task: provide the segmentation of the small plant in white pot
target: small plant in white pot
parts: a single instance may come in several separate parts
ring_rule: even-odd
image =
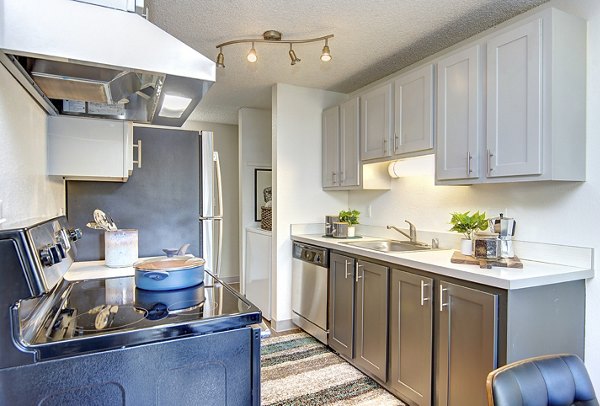
[[[349,210],[347,211],[343,210],[339,212],[339,221],[348,223],[348,237],[355,237],[355,225],[359,223],[359,218],[360,212],[356,210]]]
[[[478,211],[470,215],[469,211],[462,213],[455,212],[450,214],[452,215],[450,223],[452,226],[451,231],[462,233],[464,237],[461,241],[461,253],[464,255],[472,255],[472,241],[473,233],[478,230],[482,231],[488,229],[488,222],[485,212],[481,213]]]

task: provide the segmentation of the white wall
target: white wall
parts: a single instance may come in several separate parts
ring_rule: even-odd
[[[245,271],[244,267],[246,227],[251,226],[258,226],[260,222],[255,222],[254,183],[254,173],[256,168],[270,169],[272,165],[272,156],[271,141],[272,137],[271,120],[271,111],[248,108],[243,108],[238,111],[239,141],[239,194],[240,198],[239,203],[240,220],[239,237],[241,247],[240,262],[240,275],[242,292],[245,292],[244,279]]]
[[[239,212],[238,207],[239,195],[238,186],[239,180],[238,167],[238,127],[234,125],[200,122],[187,120],[183,127],[185,130],[210,131],[214,132],[214,148],[219,154],[221,165],[223,188],[223,207],[224,205],[222,266],[221,275],[227,281],[233,281],[239,279],[239,255],[240,247],[238,229],[239,231]]]
[[[600,148],[600,49],[600,3],[596,0],[583,0],[576,2],[565,0],[554,0],[550,4],[588,20],[587,147],[587,179],[586,183],[562,182],[534,182],[463,187],[433,186],[433,177],[402,178],[392,181],[392,190],[386,193],[368,192],[349,192],[349,206],[364,210],[371,204],[372,218],[361,218],[362,223],[375,225],[396,224],[403,226],[404,218],[413,221],[418,229],[447,231],[451,211],[508,209],[508,215],[517,219],[516,238],[522,240],[591,247],[595,249],[595,264],[600,260],[600,239],[597,234],[600,229],[600,161],[596,156]],[[587,282],[586,335],[585,359],[596,388],[600,388],[600,320],[597,316],[600,306],[600,280],[596,278]]]
[[[52,216],[64,211],[64,184],[61,178],[53,179],[46,176],[47,168],[46,114],[4,67],[0,64],[0,198],[3,202],[3,216],[8,223],[34,217]]]
[[[323,222],[324,215],[337,212],[347,206],[347,192],[324,192],[321,187],[322,167],[322,129],[321,114],[322,110],[345,100],[347,95],[321,90],[282,84],[276,84],[273,88],[272,113],[273,133],[273,194],[274,198],[273,220],[273,263],[275,267],[272,316],[277,328],[277,322],[281,323],[291,319],[291,255],[290,224]]]

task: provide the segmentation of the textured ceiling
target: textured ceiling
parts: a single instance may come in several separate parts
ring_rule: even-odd
[[[548,0],[274,0],[146,0],[151,21],[169,33],[213,60],[218,52],[215,45],[234,39],[260,37],[265,30],[274,29],[282,32],[285,39],[310,38],[332,33],[336,36],[329,41],[333,60],[327,63],[319,61],[323,43],[300,44],[293,47],[302,62],[291,67],[286,45],[256,43],[258,62],[251,64],[245,60],[250,44],[235,44],[223,49],[226,69],[217,69],[217,80],[191,117],[195,120],[237,124],[237,111],[240,107],[271,108],[271,86],[277,82],[349,93],[540,4]]]

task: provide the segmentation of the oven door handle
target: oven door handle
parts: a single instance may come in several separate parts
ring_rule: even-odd
[[[166,279],[169,275],[169,272],[163,271],[152,271],[150,272],[145,272],[144,271],[143,276],[150,279],[158,281]]]

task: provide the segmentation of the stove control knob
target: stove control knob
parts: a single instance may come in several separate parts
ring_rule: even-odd
[[[73,228],[75,229],[69,229],[68,232],[69,239],[74,242],[82,238],[83,233],[82,233],[81,229],[77,228]]]
[[[51,245],[39,250],[40,260],[43,266],[49,267],[61,261],[60,255],[58,249],[55,245]]]
[[[58,243],[56,246],[60,260],[66,258],[66,251],[62,244]]]

